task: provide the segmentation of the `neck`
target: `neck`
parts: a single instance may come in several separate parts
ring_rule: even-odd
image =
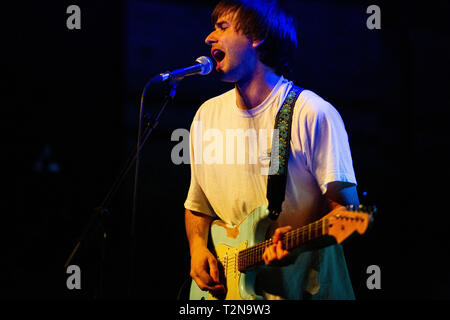
[[[236,94],[236,101],[238,108],[246,110],[254,108],[263,102],[271,92],[278,81],[281,78],[273,72],[273,70],[259,63],[253,73],[247,78],[242,79],[235,83]]]
[[[297,229],[292,230],[286,233],[283,238],[283,249],[290,250],[312,240],[319,238],[328,234],[329,224],[327,218],[322,218],[322,219]],[[242,250],[239,252],[238,259],[238,267],[239,271],[242,271],[262,261],[263,261],[262,255],[266,248],[272,244],[272,239],[269,239],[258,244]]]

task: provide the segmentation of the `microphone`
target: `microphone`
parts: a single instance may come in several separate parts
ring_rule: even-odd
[[[171,72],[162,73],[152,79],[151,82],[163,82],[169,79],[176,81],[182,80],[184,77],[198,74],[203,75],[207,75],[212,71],[213,65],[211,59],[205,56],[202,56],[196,59],[197,63],[185,68],[177,69]]]

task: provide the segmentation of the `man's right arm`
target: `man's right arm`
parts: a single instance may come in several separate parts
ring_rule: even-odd
[[[207,290],[216,293],[220,293],[225,292],[224,285],[220,283],[220,280],[217,260],[207,247],[210,224],[214,218],[197,212],[186,209],[185,212],[185,222],[186,232],[189,243],[191,259],[191,267],[190,276],[194,279],[201,290]]]

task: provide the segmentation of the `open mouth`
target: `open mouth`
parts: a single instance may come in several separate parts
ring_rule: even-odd
[[[218,49],[214,49],[213,51],[212,49],[212,55],[215,60],[219,63],[220,62],[224,59],[225,55],[226,54],[222,51]]]

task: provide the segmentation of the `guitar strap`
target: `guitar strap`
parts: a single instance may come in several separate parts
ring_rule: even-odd
[[[293,85],[276,116],[273,136],[272,141],[271,155],[267,187],[267,193],[269,216],[272,220],[276,220],[281,212],[283,202],[285,198],[286,185],[288,166],[288,161],[290,149],[291,126],[294,107],[296,101],[300,94],[305,89]]]

